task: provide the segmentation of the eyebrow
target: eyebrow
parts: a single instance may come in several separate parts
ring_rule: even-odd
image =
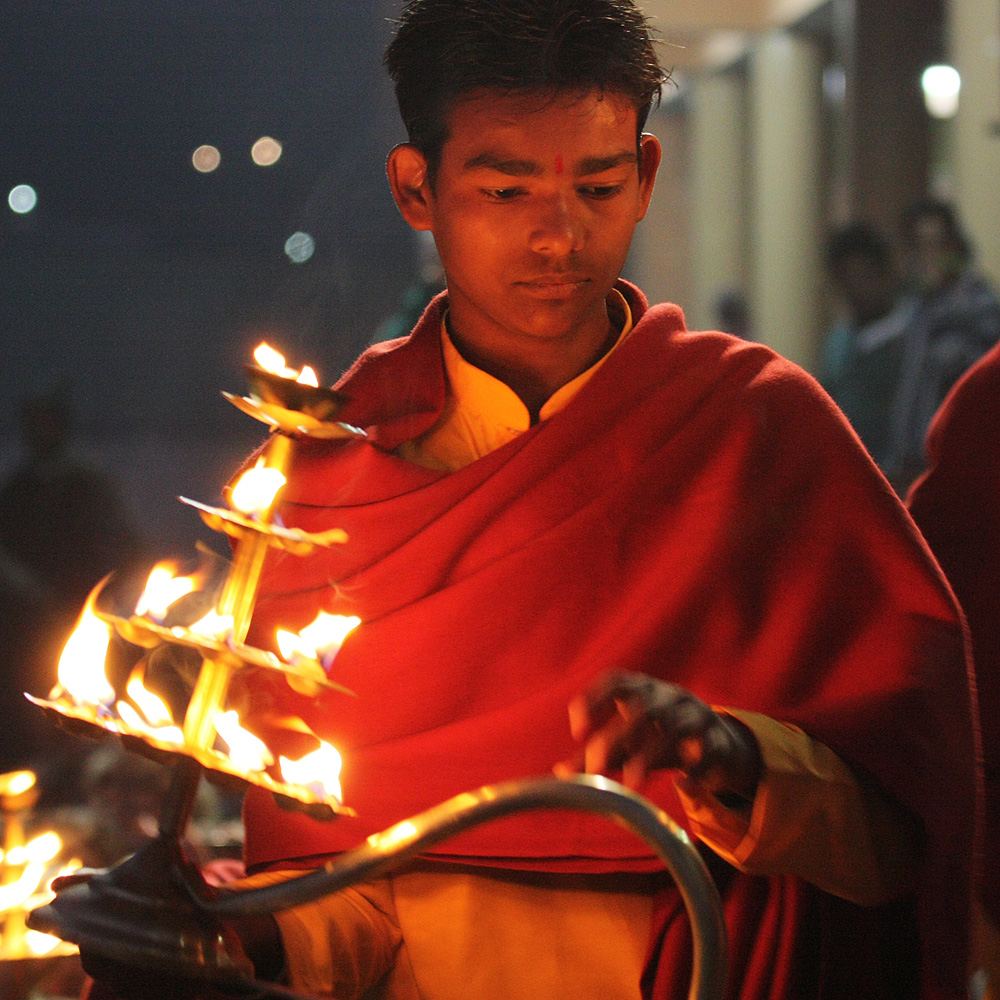
[[[575,170],[576,176],[587,176],[604,172],[624,164],[638,164],[638,156],[633,150],[604,157],[594,157],[585,159],[578,164]]]
[[[485,151],[470,158],[463,165],[463,171],[473,171],[479,169],[488,169],[513,177],[528,177],[539,176],[544,173],[543,167],[536,161],[513,158],[500,153]],[[601,173],[624,164],[638,164],[638,155],[633,151],[624,151],[607,156],[587,158],[576,164],[573,172],[576,177],[588,176]]]
[[[517,177],[540,176],[543,172],[541,165],[533,161],[513,158],[489,151],[485,151],[472,157],[465,162],[463,169],[468,172],[478,169],[488,169],[511,176]]]

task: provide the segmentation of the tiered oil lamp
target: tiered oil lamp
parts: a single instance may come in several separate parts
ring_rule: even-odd
[[[28,912],[52,900],[51,884],[54,878],[68,874],[80,867],[79,860],[62,860],[62,842],[55,832],[44,832],[27,840],[25,826],[39,794],[35,773],[22,770],[0,775],[0,824],[3,834],[0,856],[0,961],[6,962],[74,954],[78,948],[51,935],[27,929],[25,922]]]
[[[251,397],[227,397],[246,412],[269,424],[273,430],[257,461],[228,491],[228,508],[214,507],[180,498],[198,511],[208,526],[231,537],[235,554],[214,609],[193,623],[166,625],[169,609],[198,586],[194,576],[176,576],[168,563],[156,565],[132,616],[124,618],[98,610],[101,585],[91,594],[59,661],[58,683],[46,700],[27,696],[50,713],[143,743],[161,755],[182,755],[214,771],[261,786],[300,805],[317,818],[342,811],[339,780],[340,758],[335,748],[317,739],[317,748],[302,760],[275,759],[262,740],[242,727],[235,712],[225,706],[232,675],[249,667],[279,672],[296,691],[309,694],[325,687],[342,689],[327,673],[342,640],[359,619],[322,613],[298,634],[279,630],[277,640],[282,656],[245,644],[265,556],[272,546],[303,557],[318,547],[346,543],[346,533],[336,529],[317,534],[286,528],[273,518],[272,507],[284,480],[296,436],[339,437],[362,435],[362,431],[331,420],[341,402],[334,391],[318,387],[311,368],[299,372],[285,368],[283,357],[263,343],[254,355],[261,364],[247,367],[254,393]],[[165,702],[145,685],[145,657],[132,672],[121,692],[108,681],[106,666],[113,630],[130,644],[148,650],[172,646],[194,650],[201,662],[181,724],[175,723]]]
[[[126,619],[97,609],[100,587],[92,594],[60,659],[57,684],[47,699],[30,698],[46,711],[83,728],[120,736],[131,746],[173,762],[174,774],[160,817],[158,836],[117,867],[59,889],[54,901],[29,914],[28,926],[60,936],[99,956],[148,972],[165,972],[232,992],[261,991],[241,953],[228,947],[223,919],[287,908],[398,867],[420,851],[457,832],[501,815],[539,808],[575,809],[606,815],[645,838],[675,874],[695,930],[695,971],[689,996],[703,1000],[720,996],[725,973],[725,936],[717,895],[697,852],[670,819],[612,781],[587,776],[523,781],[471,791],[368,839],[365,844],[312,873],[272,887],[236,892],[211,889],[184,855],[180,843],[203,769],[266,788],[284,803],[325,821],[351,810],[341,802],[339,753],[316,737],[317,749],[299,760],[279,759],[225,707],[230,681],[237,672],[253,667],[280,673],[294,690],[309,696],[324,687],[340,688],[328,673],[341,642],[359,620],[323,614],[298,634],[278,631],[280,656],[245,644],[264,560],[271,546],[297,556],[349,541],[339,529],[316,534],[284,527],[271,513],[297,438],[362,438],[365,432],[334,420],[344,400],[333,390],[320,388],[311,369],[287,369],[283,356],[262,344],[248,370],[252,395],[226,398],[270,427],[271,433],[256,462],[227,493],[228,508],[213,507],[180,498],[198,511],[208,526],[231,537],[235,555],[213,610],[196,621],[169,625],[168,610],[198,584],[163,564],[154,569],[133,614]],[[145,657],[131,672],[121,691],[108,681],[106,665],[113,630],[130,644],[146,649],[193,649],[201,663],[180,725],[174,721],[166,704],[144,684]]]

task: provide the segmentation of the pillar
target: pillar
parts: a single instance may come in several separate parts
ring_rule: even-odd
[[[822,63],[818,47],[806,38],[780,31],[763,36],[750,52],[750,104],[752,236],[752,318],[757,338],[792,360],[808,368],[814,364],[820,333],[820,293],[822,278],[822,224],[820,166],[820,128]]]
[[[692,81],[690,105],[691,158],[690,165],[692,284],[689,323],[694,329],[716,326],[714,303],[721,292],[746,290],[745,234],[746,222],[745,145],[745,88],[743,76],[733,71],[700,74]]]
[[[1000,134],[996,128],[1000,117],[1000,6],[996,0],[949,0],[948,29],[950,57],[962,80],[959,110],[954,123],[954,164],[955,198],[961,218],[975,248],[979,267],[1000,288]]]

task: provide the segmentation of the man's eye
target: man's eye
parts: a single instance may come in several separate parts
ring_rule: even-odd
[[[606,199],[614,196],[622,189],[623,185],[619,184],[609,184],[607,185],[591,185],[580,188],[580,193],[586,197],[594,199]]]
[[[509,188],[493,189],[485,189],[486,195],[493,200],[498,201],[508,201],[512,200],[522,193],[523,189],[514,187]]]

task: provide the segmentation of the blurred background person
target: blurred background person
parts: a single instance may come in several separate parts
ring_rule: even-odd
[[[818,375],[820,381],[847,416],[873,458],[883,469],[889,456],[890,426],[893,402],[900,375],[907,327],[914,313],[914,302],[902,299],[902,284],[889,239],[873,226],[857,221],[830,234],[826,250],[826,265],[831,283],[841,304],[842,314],[825,336]]]
[[[898,385],[893,398],[887,450],[883,459],[883,469],[899,490],[905,490],[923,469],[923,442],[933,416],[958,378],[1000,339],[1000,304],[993,289],[974,268],[972,249],[950,204],[929,198],[915,203],[905,211],[902,222],[902,246],[907,270],[909,315],[904,335],[905,341]]]
[[[714,328],[746,340],[753,340],[752,325],[749,304],[746,297],[740,289],[730,289],[720,293],[716,298],[713,305],[713,309],[715,316]]]

